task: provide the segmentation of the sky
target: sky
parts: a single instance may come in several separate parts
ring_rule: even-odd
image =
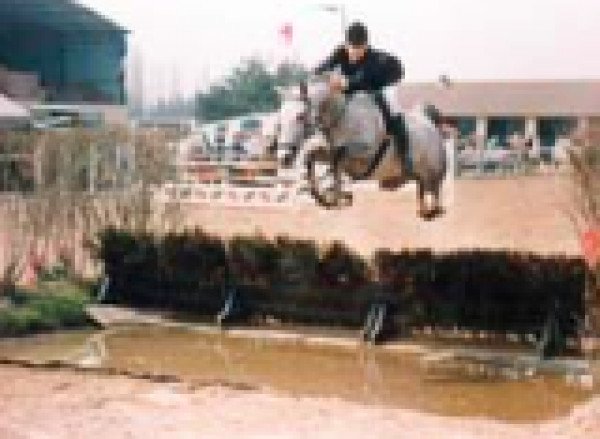
[[[310,0],[168,0],[76,0],[129,29],[129,64],[143,65],[143,82],[147,100],[173,95],[174,90],[186,95],[223,77],[244,58],[259,56],[272,65],[286,58],[313,66],[342,40],[342,14],[325,10],[322,6],[330,4],[343,5],[347,22],[361,20],[369,27],[372,45],[395,54],[404,62],[407,81],[434,81],[444,74],[455,80],[567,79],[600,79],[600,58],[597,54],[600,46],[600,0],[349,0],[333,3]],[[278,31],[288,22],[293,26],[293,44],[286,46]]]

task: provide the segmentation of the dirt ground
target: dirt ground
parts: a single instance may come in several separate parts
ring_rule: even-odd
[[[485,249],[530,251],[542,254],[580,255],[580,243],[568,214],[573,212],[571,187],[567,178],[556,175],[540,175],[501,178],[459,179],[446,186],[445,204],[446,215],[428,223],[416,217],[416,191],[413,185],[397,191],[387,192],[375,190],[354,190],[354,203],[351,207],[338,210],[329,210],[316,206],[311,199],[282,207],[247,206],[233,207],[216,203],[208,204],[199,203],[185,205],[177,222],[191,227],[196,226],[225,238],[235,235],[247,235],[259,232],[270,237],[281,235],[314,240],[324,245],[338,239],[368,258],[376,249],[426,248],[441,252],[459,249]],[[8,261],[5,254],[10,233],[4,225],[0,208],[0,270]],[[80,269],[86,270],[87,253],[77,251]]]
[[[393,437],[406,439],[427,438],[463,439],[480,438],[490,439],[555,438],[589,439],[600,437],[600,397],[577,408],[566,418],[540,424],[506,424],[491,420],[448,418],[406,410],[362,405],[337,399],[288,397],[268,391],[237,390],[225,387],[195,387],[189,384],[159,384],[136,379],[103,376],[71,371],[46,371],[4,366],[0,368],[0,435],[1,439],[93,438],[220,438],[229,437],[252,438],[348,438]]]
[[[0,439],[125,438],[217,438],[232,437],[255,438],[403,438],[485,439],[556,438],[585,439],[600,438],[600,397],[578,407],[565,418],[539,424],[510,424],[484,419],[451,418],[403,409],[363,405],[338,399],[312,397],[294,398],[266,389],[258,391],[232,389],[225,387],[199,387],[182,384],[160,384],[126,378],[98,376],[67,371],[45,371],[0,366]],[[354,207],[330,212],[308,204],[284,208],[230,208],[213,205],[196,205],[185,214],[186,223],[199,225],[211,232],[226,236],[260,231],[269,236],[284,234],[326,242],[340,240],[366,255],[378,248],[428,247],[440,251],[464,248],[511,249],[550,253],[579,254],[579,244],[566,212],[570,209],[565,181],[553,176],[501,179],[456,181],[444,217],[429,223],[415,217],[415,193],[410,190],[395,192],[356,192]]]
[[[268,236],[283,234],[326,242],[341,240],[351,247],[367,255],[380,248],[398,249],[419,247],[442,251],[479,248],[524,250],[547,254],[565,253],[575,255],[580,254],[580,246],[568,214],[573,211],[571,188],[567,178],[555,175],[457,180],[447,187],[446,215],[428,223],[416,217],[416,193],[413,187],[391,192],[354,190],[354,206],[339,210],[328,210],[306,203],[285,207],[228,207],[216,204],[196,204],[183,214],[185,221],[222,236],[260,232]]]

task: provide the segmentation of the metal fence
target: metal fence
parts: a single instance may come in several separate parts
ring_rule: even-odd
[[[466,176],[486,176],[509,175],[526,174],[563,169],[568,160],[555,157],[551,150],[545,149],[541,150],[539,154],[534,155],[527,152],[518,151],[507,149],[470,149],[456,152],[455,157],[455,174],[457,177]]]

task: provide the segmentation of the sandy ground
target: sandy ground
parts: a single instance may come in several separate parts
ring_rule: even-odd
[[[43,371],[0,366],[0,439],[43,438],[217,438],[232,437],[255,438],[404,438],[484,439],[557,438],[589,439],[600,438],[600,397],[578,407],[566,418],[540,424],[508,424],[490,420],[447,418],[408,410],[363,405],[337,399],[315,398],[295,398],[267,391],[250,391],[219,387],[201,387],[179,384],[159,384],[119,377],[104,377],[65,371]],[[444,218],[428,223],[415,218],[415,195],[413,191],[356,193],[354,207],[338,211],[327,211],[307,204],[286,209],[226,208],[213,205],[199,205],[188,211],[187,222],[225,236],[260,231],[270,236],[283,234],[325,241],[340,239],[353,248],[367,254],[377,248],[428,247],[438,250],[462,248],[507,248],[549,253],[579,254],[579,245],[568,217],[564,213],[569,207],[563,182],[554,177],[522,177],[509,180],[458,180]]]
[[[97,376],[78,372],[33,370],[11,367],[0,367],[0,439],[91,438],[221,438],[228,437],[251,438],[404,438],[484,439],[557,438],[589,439],[600,437],[600,398],[596,399],[574,410],[567,418],[541,424],[506,424],[490,420],[447,418],[407,410],[362,405],[336,399],[314,398],[294,398],[265,391],[238,390],[222,387],[195,387],[189,384],[160,384],[129,378]]]
[[[270,237],[282,235],[314,240],[324,245],[337,239],[368,257],[377,249],[429,248],[435,251],[452,251],[458,249],[505,249],[531,251],[543,254],[580,254],[580,244],[568,213],[573,212],[572,189],[567,178],[556,175],[540,175],[502,178],[470,179],[459,179],[446,186],[445,203],[446,215],[428,223],[416,217],[416,192],[413,185],[393,192],[354,190],[354,206],[338,210],[329,210],[316,206],[311,200],[281,207],[261,207],[252,205],[239,207],[199,203],[186,205],[179,214],[178,223],[192,227],[197,226],[220,236],[247,235],[259,232]],[[11,232],[4,227],[0,202],[0,269],[6,265],[7,259],[5,253]],[[83,270],[87,269],[85,253],[77,251],[81,261],[75,264]]]
[[[445,201],[446,215],[434,221],[426,222],[416,217],[416,194],[414,188],[408,187],[399,191],[388,192],[376,191],[354,191],[354,206],[339,210],[328,210],[306,203],[285,207],[228,207],[216,204],[197,204],[185,211],[183,217],[186,223],[196,225],[221,236],[259,232],[269,236],[281,234],[327,242],[339,240],[366,255],[380,248],[398,249],[419,247],[442,251],[479,248],[524,250],[547,254],[565,253],[575,255],[580,254],[580,245],[568,213],[573,211],[571,186],[567,178],[556,175],[479,179],[459,179],[448,186]]]

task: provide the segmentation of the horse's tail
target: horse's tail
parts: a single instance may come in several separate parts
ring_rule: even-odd
[[[442,120],[442,113],[434,104],[428,103],[424,105],[423,111],[426,117],[433,123],[436,128],[440,128]]]

